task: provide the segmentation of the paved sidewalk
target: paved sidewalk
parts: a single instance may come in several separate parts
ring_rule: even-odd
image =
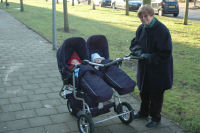
[[[27,28],[27,27],[15,19],[6,12],[0,9],[0,133],[78,133],[77,123],[77,119],[69,114],[66,105],[66,101],[59,97],[58,93],[62,85],[62,82],[57,67],[56,52],[52,50],[52,45],[36,33]],[[148,122],[144,120],[135,120],[129,125],[124,125],[118,118],[95,126],[95,133],[168,133],[183,133],[183,130],[179,128],[172,122],[164,117],[163,117],[160,127],[149,129],[144,126]],[[134,97],[130,96],[122,97],[122,101],[128,101],[135,109],[139,109],[139,102]],[[105,118],[114,113],[112,112],[92,119],[95,121],[99,119]]]

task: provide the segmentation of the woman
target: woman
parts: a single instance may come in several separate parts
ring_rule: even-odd
[[[132,40],[131,44],[130,49],[133,54],[141,57],[141,60],[138,61],[137,78],[137,84],[140,91],[141,103],[139,112],[133,117],[137,118],[147,118],[150,114],[151,118],[151,121],[145,125],[148,127],[155,127],[160,123],[161,119],[161,112],[163,101],[164,91],[171,88],[173,83],[173,66],[172,49],[172,45],[171,36],[169,31],[166,26],[154,17],[154,11],[152,7],[148,5],[143,5],[138,11],[138,16],[142,23],[138,28],[136,32],[136,37]]]

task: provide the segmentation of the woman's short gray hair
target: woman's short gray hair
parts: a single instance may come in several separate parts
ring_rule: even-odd
[[[149,5],[142,5],[139,9],[137,14],[139,18],[143,13],[146,13],[151,16],[154,15],[154,9]]]

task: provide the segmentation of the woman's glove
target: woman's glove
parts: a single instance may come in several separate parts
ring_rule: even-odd
[[[142,53],[144,54],[140,54],[142,55],[140,56],[142,60],[145,60],[149,62],[150,63],[152,59],[152,54],[146,53]]]
[[[142,48],[140,45],[136,45],[132,48],[130,48],[130,50],[132,54],[132,55],[137,56],[139,56],[143,53]]]

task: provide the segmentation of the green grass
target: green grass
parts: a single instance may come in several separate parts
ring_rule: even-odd
[[[165,98],[162,112],[170,118],[174,120],[187,129],[195,133],[200,132],[200,75],[200,23],[196,21],[189,21],[189,25],[183,25],[181,19],[165,17],[161,17],[155,16],[168,27],[171,33],[173,42],[174,71],[174,83],[173,88],[165,93]],[[131,39],[135,36],[135,32],[140,23],[135,12],[130,12],[130,16],[125,16],[125,11],[96,7],[96,10],[92,10],[91,6],[83,5],[79,5],[71,6],[71,3],[68,3],[69,19],[70,33],[63,33],[63,22],[62,3],[57,5],[56,23],[57,21],[57,36],[58,44],[62,44],[65,39],[70,37],[79,36],[85,39],[94,34],[102,34],[107,37],[109,45],[110,57],[112,58],[121,57],[129,53],[129,47]],[[52,41],[52,19],[51,15],[52,13],[51,8],[52,6],[50,2],[45,2],[45,0],[24,0],[24,11],[23,13],[18,10],[19,6],[19,0],[9,0],[11,6],[7,9],[2,4],[1,7],[17,18],[19,20],[49,40]],[[134,79],[136,79],[136,61],[129,61],[124,63],[123,69]],[[138,89],[133,94],[138,95]]]

